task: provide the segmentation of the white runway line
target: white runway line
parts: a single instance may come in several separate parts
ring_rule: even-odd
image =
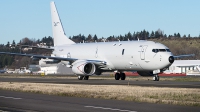
[[[23,98],[20,98],[10,97],[4,96],[0,96],[0,98],[4,98],[9,99],[19,100]]]
[[[103,107],[89,106],[85,106],[83,107],[90,108],[100,109],[107,110],[117,111],[124,112],[136,112],[138,111],[125,110],[119,109],[109,108]]]

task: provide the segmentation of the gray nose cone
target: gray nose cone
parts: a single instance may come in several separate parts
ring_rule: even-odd
[[[172,56],[169,57],[169,62],[172,63],[174,62],[174,57]]]

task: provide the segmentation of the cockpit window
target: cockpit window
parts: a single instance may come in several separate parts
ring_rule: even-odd
[[[166,49],[159,49],[159,52],[166,52]]]
[[[159,52],[172,52],[168,49],[152,49],[152,52],[156,53]]]
[[[157,53],[158,51],[158,49],[154,49],[151,51]]]
[[[168,51],[166,52],[171,52],[170,49],[165,49]]]

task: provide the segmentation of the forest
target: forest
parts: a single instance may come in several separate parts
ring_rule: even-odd
[[[150,32],[145,30],[138,32],[131,33],[129,32],[123,35],[119,35],[117,36],[113,35],[108,37],[97,37],[97,34],[93,35],[89,34],[88,36],[85,36],[81,34],[74,36],[70,36],[69,38],[75,42],[78,43],[82,43],[101,42],[122,41],[129,41],[146,40],[158,42],[163,44],[167,46],[171,50],[174,55],[191,54],[195,54],[195,56],[193,57],[181,58],[182,59],[188,59],[199,60],[200,58],[200,35],[197,37],[191,37],[190,34],[186,36],[186,35],[181,36],[181,34],[179,33],[175,33],[172,35],[168,35],[164,34],[164,32],[159,29],[156,31],[152,31]],[[11,42],[7,42],[6,46],[5,44],[0,44],[0,52],[6,52],[25,53],[37,54],[46,55],[50,55],[52,51],[51,50],[39,49],[33,47],[33,46],[37,46],[38,44],[45,43],[46,46],[53,46],[53,38],[50,36],[46,37],[41,38],[43,39],[31,39],[27,37],[26,37],[22,39],[17,44],[14,40]],[[38,64],[38,62],[31,59],[27,57],[16,56],[6,55],[0,55],[0,68],[5,68],[5,67],[9,68],[13,68],[13,69],[21,67],[28,67],[29,64]],[[24,49],[27,48],[31,48],[27,50]]]

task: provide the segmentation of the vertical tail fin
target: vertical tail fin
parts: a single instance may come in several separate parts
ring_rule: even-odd
[[[61,21],[59,17],[59,15],[56,8],[55,3],[53,1],[50,3],[51,9],[52,25],[53,34],[54,42],[54,46],[56,46],[68,44],[75,44],[75,42],[74,42],[68,38],[67,37],[65,34]]]

